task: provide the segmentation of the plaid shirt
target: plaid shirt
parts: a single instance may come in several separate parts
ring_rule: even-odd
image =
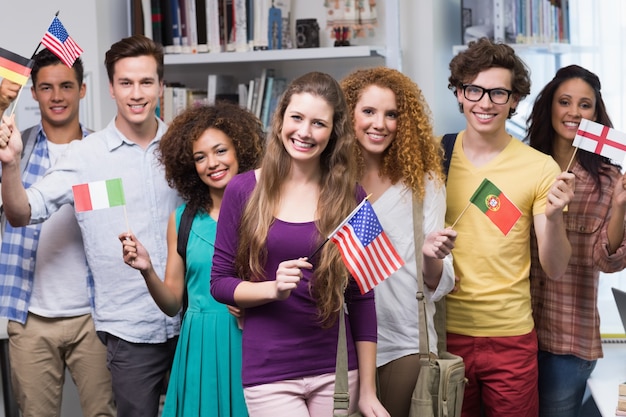
[[[33,288],[35,263],[42,223],[14,228],[6,221],[0,252],[0,316],[22,323],[26,322],[30,300]],[[47,138],[40,124],[37,128],[36,137],[34,143],[25,143],[25,153],[22,157],[28,159],[22,163],[22,181],[26,189],[43,176],[50,166],[47,142]],[[93,279],[90,272],[87,277],[88,290],[90,301],[93,308]],[[81,127],[84,138],[91,132]],[[24,135],[24,141],[28,139],[27,135]],[[32,154],[28,152],[32,145]]]
[[[539,343],[539,349],[556,354],[570,354],[586,360],[595,360],[603,356],[602,352],[600,330],[600,320],[597,304],[599,272],[615,272],[626,268],[626,236],[615,254],[609,255],[607,248],[608,244],[607,231],[615,182],[622,176],[616,167],[605,165],[601,167],[601,183],[602,193],[596,188],[592,178],[578,163],[573,168],[576,179],[573,199],[564,215],[564,219],[568,237],[572,247],[572,254],[565,275],[557,279],[549,279],[540,266],[535,234],[531,240],[532,255],[531,274],[531,289],[533,312]]]

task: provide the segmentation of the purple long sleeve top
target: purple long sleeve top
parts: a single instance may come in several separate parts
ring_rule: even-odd
[[[242,378],[244,386],[251,386],[284,380],[335,372],[338,330],[338,323],[329,328],[322,328],[319,323],[315,301],[309,291],[313,270],[303,270],[303,277],[298,286],[286,300],[270,302],[260,306],[246,309],[243,330],[243,361]],[[243,210],[256,184],[255,173],[250,171],[234,177],[226,189],[220,210],[211,277],[211,294],[220,302],[236,306],[234,295],[235,288],[243,281],[236,275],[234,265],[238,244],[238,231]],[[322,240],[313,222],[291,223],[275,219],[268,232],[267,245],[266,280],[275,280],[276,271],[280,262],[311,255]],[[373,291],[362,295],[352,278],[345,294],[347,309],[346,329],[348,348],[348,368],[352,370],[358,367],[355,345],[355,341],[365,341],[376,342],[377,335],[376,318]],[[365,192],[359,188],[359,198],[364,198]]]

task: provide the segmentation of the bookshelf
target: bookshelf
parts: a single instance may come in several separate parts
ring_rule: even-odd
[[[382,65],[400,69],[399,0],[386,0],[376,3],[377,24],[372,31],[376,35],[351,39],[351,46],[333,46],[334,40],[330,38],[331,28],[327,28],[326,19],[331,15],[321,2],[303,2],[295,0],[281,0],[289,9],[291,38],[296,39],[298,35],[295,21],[302,19],[316,19],[319,26],[319,47],[280,49],[252,50],[249,44],[247,50],[224,51],[197,53],[166,53],[164,57],[164,80],[166,84],[200,91],[207,90],[207,77],[211,74],[232,76],[237,80],[239,95],[245,89],[244,99],[238,103],[244,105],[247,96],[256,97],[250,89],[254,84],[250,82],[259,78],[268,71],[277,78],[289,81],[307,72],[320,71],[328,73],[339,80],[355,69]],[[130,23],[134,14],[129,5],[128,15]],[[264,113],[255,111],[261,119]],[[266,103],[269,97],[262,96]],[[238,3],[242,0],[232,0]],[[262,2],[267,0],[254,0]]]
[[[496,41],[509,44],[541,44],[569,43],[570,39],[569,14],[569,0],[461,0],[462,15],[461,22],[463,41],[466,45],[470,41],[484,36]]]

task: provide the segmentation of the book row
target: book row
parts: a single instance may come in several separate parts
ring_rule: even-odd
[[[166,53],[244,52],[251,50],[276,49],[289,49],[294,47],[291,37],[291,7],[290,0],[132,0],[131,16],[132,34],[143,34],[162,44]]]

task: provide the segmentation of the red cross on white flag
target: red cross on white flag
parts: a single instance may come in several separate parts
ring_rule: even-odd
[[[575,147],[604,156],[621,164],[626,155],[626,133],[621,132],[614,129],[586,119],[582,119],[573,143]]]

